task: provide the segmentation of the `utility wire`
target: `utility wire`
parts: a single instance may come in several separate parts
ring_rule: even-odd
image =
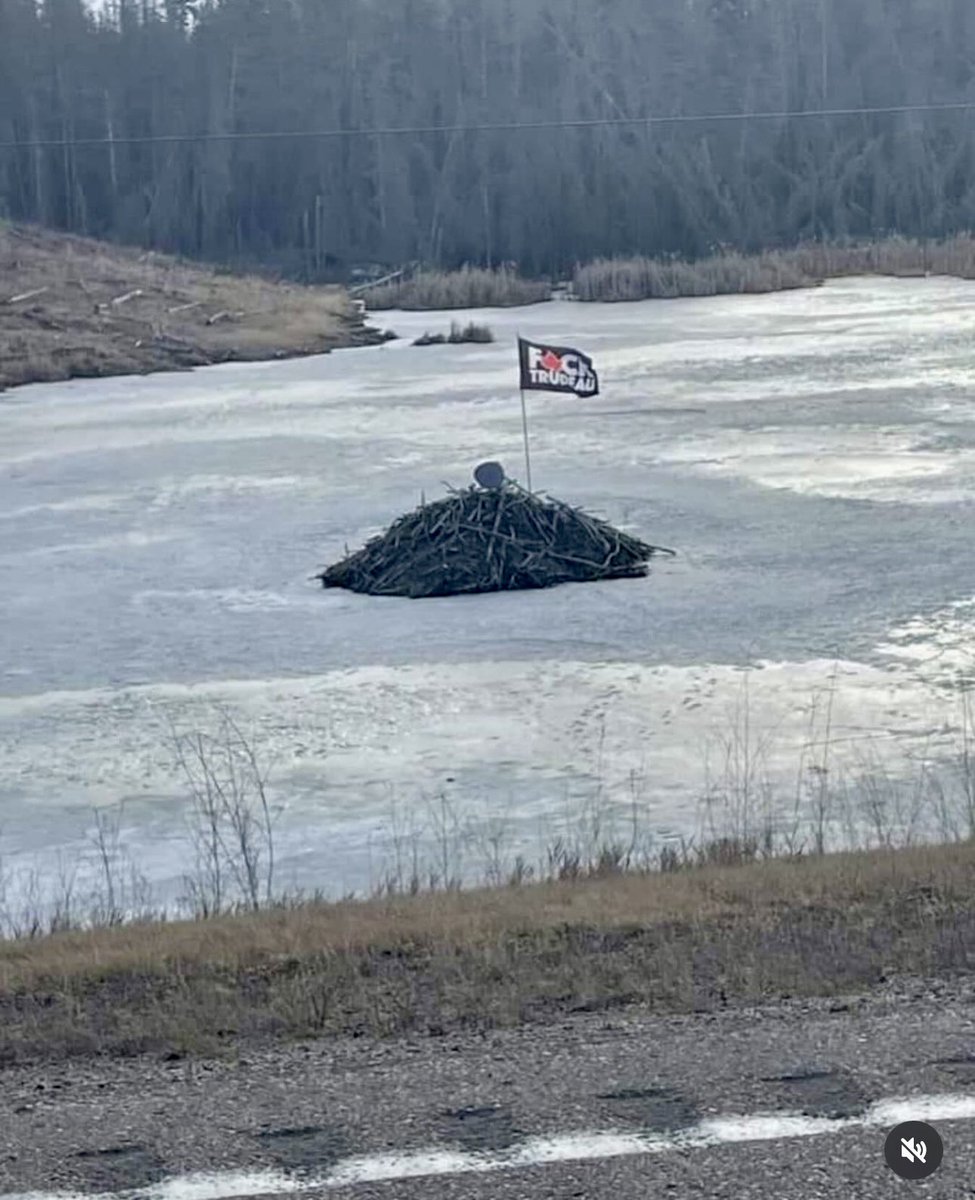
[[[304,131],[222,132],[66,139],[13,140],[0,142],[0,150],[179,143],[333,139],[364,137],[425,136],[439,134],[462,134],[596,128],[619,126],[644,126],[648,128],[696,123],[762,121],[975,111],[975,101],[945,103],[797,110],[729,112],[632,117],[624,117],[420,126],[410,127],[338,128]]]

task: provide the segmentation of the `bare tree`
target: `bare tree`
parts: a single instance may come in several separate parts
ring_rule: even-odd
[[[662,124],[659,117],[870,107],[972,98],[975,7],[967,0],[563,0],[193,0],[117,0],[96,7],[82,0],[4,0],[0,5],[0,143],[21,143],[0,151],[0,216],[31,219],[212,259],[263,265],[316,279],[360,261],[515,262],[529,273],[557,272],[586,259],[623,253],[703,255],[721,246],[749,249],[825,236],[866,238],[895,232],[934,239],[975,225],[975,127],[963,112]],[[247,140],[251,132],[413,131]],[[536,127],[559,119],[577,124],[560,130]],[[478,132],[437,132],[456,125],[480,126]]]
[[[215,732],[181,732],[171,723],[171,741],[176,759],[188,786],[191,804],[190,824],[196,855],[196,869],[185,878],[189,902],[200,916],[212,916],[240,903],[255,911],[274,899],[275,856],[274,825],[276,813],[269,798],[268,781],[269,773],[253,744],[227,709],[218,709]]]

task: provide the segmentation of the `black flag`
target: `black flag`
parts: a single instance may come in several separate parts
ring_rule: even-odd
[[[589,397],[599,395],[598,376],[589,357],[572,348],[536,344],[518,338],[522,391],[537,390],[566,393]]]

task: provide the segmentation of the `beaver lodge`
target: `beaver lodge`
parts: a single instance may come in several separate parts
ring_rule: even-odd
[[[446,498],[424,505],[397,520],[387,531],[316,576],[326,588],[339,587],[366,594],[418,598],[548,587],[564,583],[646,576],[650,559],[657,554],[671,555],[675,552],[651,545],[560,501],[528,492],[507,479],[498,487],[452,490]]]

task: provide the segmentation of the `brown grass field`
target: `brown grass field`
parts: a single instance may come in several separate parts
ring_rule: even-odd
[[[142,923],[0,943],[0,1063],[89,1055],[231,1053],[242,1044],[297,1037],[426,1035],[550,1020],[568,1012],[597,1011],[635,1004],[654,1012],[701,1011],[787,996],[832,995],[867,987],[892,974],[926,975],[971,969],[975,945],[975,842],[950,845],[759,861],[737,866],[703,866],[467,891],[452,891],[333,904],[316,902],[209,920]]]
[[[300,286],[227,273],[152,253],[32,227],[0,224],[0,389],[26,383],[168,370],[232,361],[251,361],[323,353],[338,347],[376,343],[378,331],[368,330],[343,288]]]

